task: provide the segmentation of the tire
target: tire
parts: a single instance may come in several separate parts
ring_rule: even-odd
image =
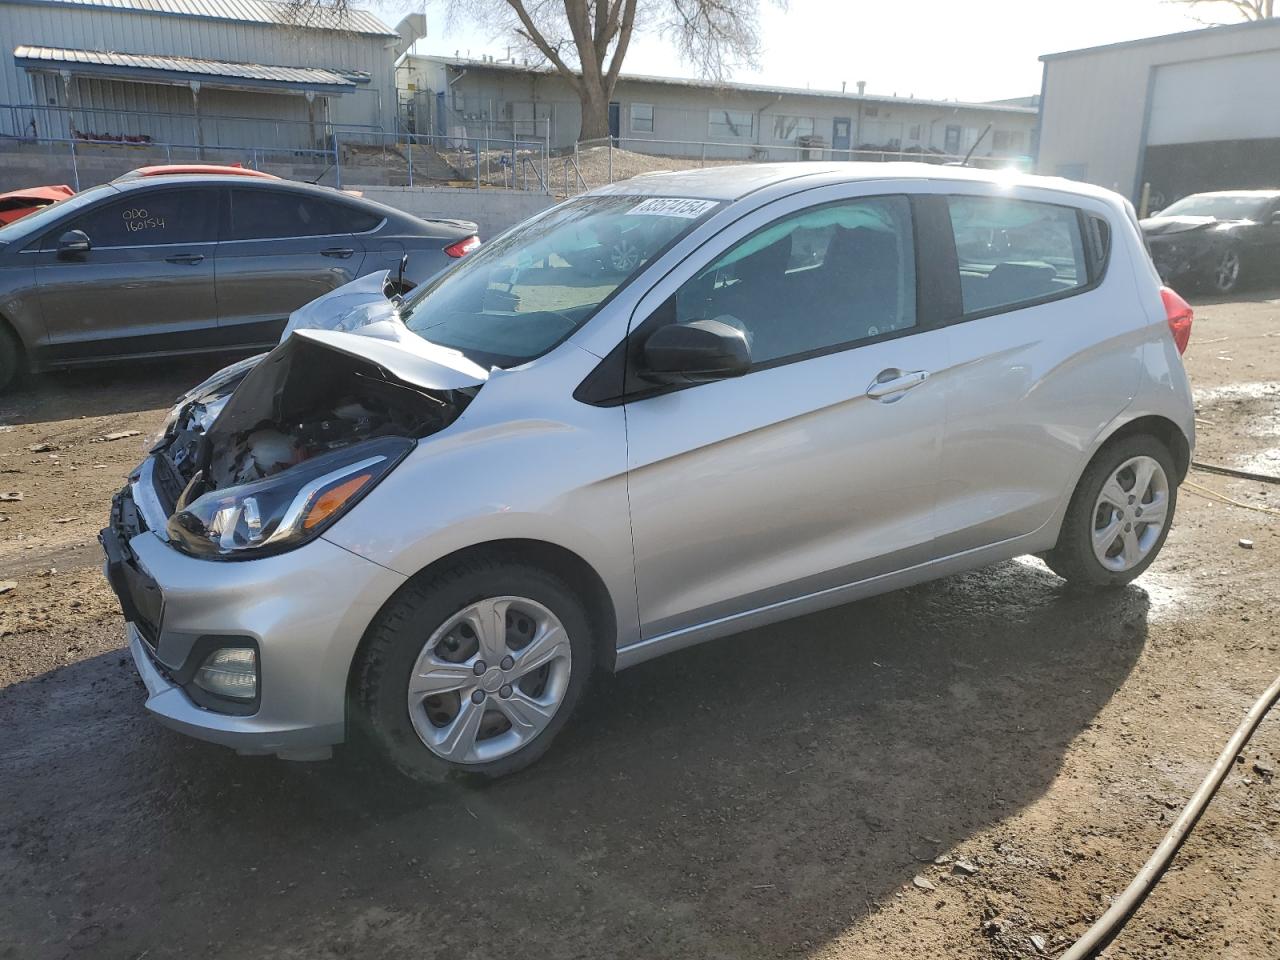
[[[23,354],[21,345],[16,336],[0,320],[0,392],[15,384],[23,372]]]
[[[457,777],[497,778],[519,771],[542,757],[575,709],[593,672],[594,650],[589,616],[569,585],[550,572],[496,556],[471,560],[409,583],[390,600],[372,624],[352,678],[353,718],[385,757],[409,778],[430,783]],[[492,628],[483,637],[476,628],[500,616],[505,626],[505,640],[496,640]],[[537,670],[522,672],[536,658],[550,651],[557,655]],[[499,642],[507,656],[497,664],[489,663]],[[412,676],[418,688],[409,692]]]
[[[1159,554],[1172,523],[1177,499],[1176,473],[1172,455],[1160,441],[1148,435],[1132,435],[1104,446],[1089,464],[1075,489],[1066,513],[1057,546],[1043,557],[1050,569],[1074,585],[1097,588],[1122,587],[1143,573]],[[1134,492],[1143,482],[1138,468],[1157,467],[1141,494]],[[1140,517],[1150,518],[1157,501],[1164,507],[1159,528]],[[1108,555],[1106,563],[1098,552],[1104,548]],[[1122,509],[1114,505],[1115,500],[1123,501]],[[1107,533],[1114,527],[1114,535],[1108,540]],[[1095,535],[1100,548],[1095,551]]]
[[[1217,256],[1203,279],[1204,286],[1212,292],[1221,295],[1231,295],[1240,289],[1243,270],[1242,256],[1235,246],[1226,246]]]

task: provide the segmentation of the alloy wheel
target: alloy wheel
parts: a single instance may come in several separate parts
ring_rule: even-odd
[[[1164,470],[1157,460],[1148,456],[1137,456],[1124,461],[1104,483],[1095,504],[1091,540],[1095,556],[1104,567],[1115,572],[1129,571],[1144,560],[1158,542],[1168,518],[1169,502],[1169,482]]]
[[[1214,272],[1214,283],[1217,290],[1225,293],[1233,290],[1238,280],[1240,269],[1240,258],[1238,252],[1234,250],[1225,250],[1219,260]]]
[[[546,728],[556,714],[568,690],[572,659],[570,639],[560,621],[548,608],[528,598],[505,596],[479,600],[456,613],[429,636],[414,666],[408,685],[408,708],[413,727],[424,744],[439,757],[458,764],[486,763],[509,755],[525,746]]]
[[[610,250],[610,261],[614,269],[620,272],[630,273],[640,262],[640,249],[635,243],[624,237],[616,242]]]

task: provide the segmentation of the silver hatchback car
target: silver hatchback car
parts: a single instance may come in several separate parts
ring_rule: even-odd
[[[314,759],[360,731],[407,775],[433,781],[461,771],[496,777],[526,766],[548,749],[596,671],[619,669],[712,638],[1024,554],[1038,554],[1065,579],[1094,588],[1127,584],[1153,562],[1166,537],[1193,446],[1194,410],[1180,355],[1190,334],[1191,309],[1159,282],[1127,200],[1081,183],[925,165],[790,163],[645,176],[577,197],[519,225],[408,296],[326,330],[297,329],[270,353],[224,370],[179,402],[152,453],[117,497],[102,540],[151,712],[175,729],[246,752]]]

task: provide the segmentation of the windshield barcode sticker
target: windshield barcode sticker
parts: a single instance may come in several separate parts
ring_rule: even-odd
[[[717,201],[708,200],[673,198],[654,198],[645,201],[628,211],[626,215],[650,215],[694,219],[701,216],[717,205]]]

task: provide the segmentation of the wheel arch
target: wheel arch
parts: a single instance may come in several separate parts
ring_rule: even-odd
[[[5,314],[0,311],[0,334],[6,334],[12,338],[16,346],[18,352],[17,356],[18,364],[14,377],[18,377],[30,371],[30,351],[17,326],[9,320]]]
[[[562,546],[544,540],[517,538],[508,538],[472,544],[438,558],[416,572],[381,605],[379,613],[414,582],[429,578],[445,567],[483,559],[501,559],[539,568],[554,573],[563,578],[583,601],[592,626],[597,666],[610,672],[614,670],[616,661],[617,623],[614,604],[604,581],[590,564],[576,553]],[[347,685],[349,705],[351,701],[352,685],[379,614],[375,614],[366,628],[348,666]]]
[[[1111,445],[1125,438],[1140,435],[1152,436],[1165,446],[1173,457],[1177,474],[1176,480],[1180,484],[1186,477],[1190,468],[1191,458],[1190,441],[1183,431],[1173,420],[1159,414],[1150,414],[1137,417],[1120,425],[1101,442],[1090,459],[1089,465]]]

